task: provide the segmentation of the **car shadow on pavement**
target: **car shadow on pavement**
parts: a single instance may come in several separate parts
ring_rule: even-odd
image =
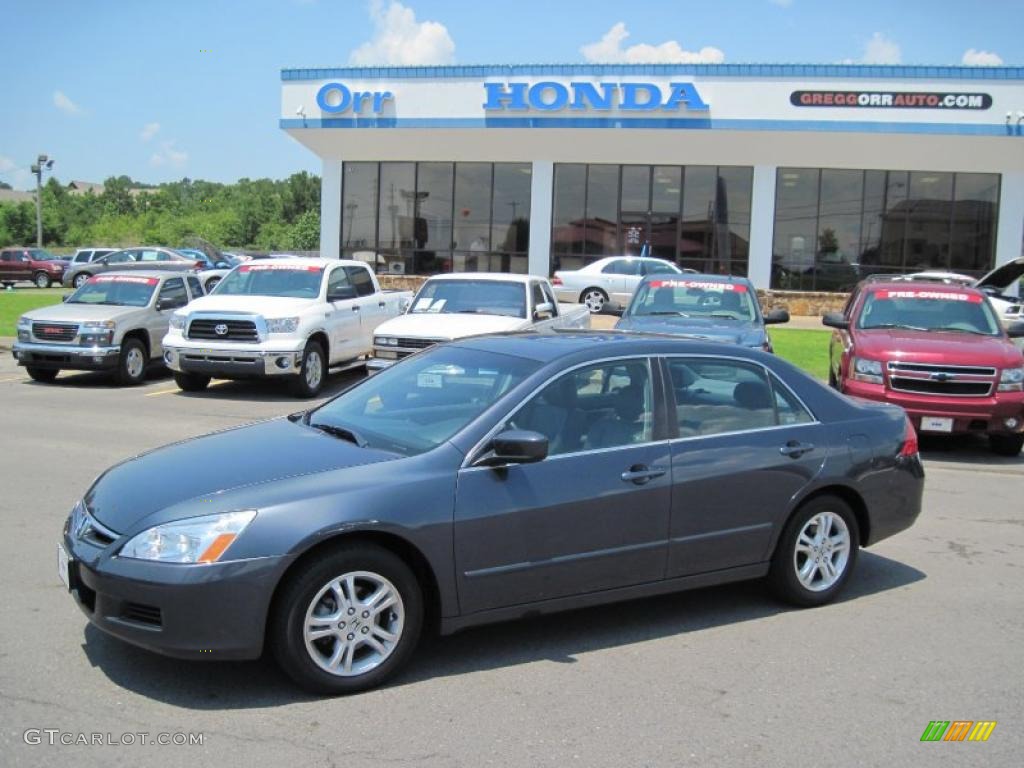
[[[1024,454],[1013,457],[1000,456],[990,451],[987,439],[984,435],[972,434],[959,434],[950,436],[923,435],[919,436],[921,455],[927,472],[929,461],[993,467],[1024,468]]]
[[[546,660],[571,665],[579,654],[673,636],[678,636],[797,610],[773,600],[762,583],[747,582],[620,603],[613,612],[597,607],[471,629],[449,637],[424,639],[407,669],[386,686],[394,688],[434,679]],[[152,654],[122,642],[87,624],[84,631],[83,649],[89,661],[118,686],[142,696],[176,706],[197,710],[255,709],[318,699],[297,689],[268,657],[253,662],[180,661]],[[922,571],[868,551],[861,551],[854,577],[837,604],[907,586],[927,577]],[[833,610],[833,605],[816,610]]]
[[[132,391],[135,387],[125,386],[118,383],[113,374],[103,371],[65,371],[51,382],[35,382],[30,380],[26,382],[29,386],[74,388],[87,389],[104,389]],[[141,386],[168,380],[171,374],[167,369],[160,366],[154,366],[146,370],[145,382]]]
[[[285,381],[280,379],[257,379],[230,381],[217,381],[201,392],[178,391],[172,396],[186,399],[219,400],[226,400],[234,402],[295,402],[296,411],[311,407],[320,401],[333,397],[364,378],[365,374],[360,371],[333,374],[325,381],[322,389],[315,399],[303,399],[292,396]]]

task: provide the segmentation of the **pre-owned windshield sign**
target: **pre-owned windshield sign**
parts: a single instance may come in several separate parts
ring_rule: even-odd
[[[574,82],[567,84],[555,81],[541,81],[536,83],[520,82],[484,82],[486,97],[483,108],[488,111],[558,111],[562,110],[607,112],[612,110],[641,112],[660,111],[678,111],[683,108],[692,111],[708,111],[710,107],[701,97],[692,82],[670,83],[667,88],[651,82],[610,83]]]

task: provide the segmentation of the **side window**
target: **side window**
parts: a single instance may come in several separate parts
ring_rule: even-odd
[[[511,418],[506,427],[535,431],[545,435],[549,441],[549,456],[651,442],[653,433],[653,397],[649,363],[645,358],[596,365],[565,374],[545,387]]]
[[[4,251],[0,256],[0,261],[9,262],[13,261],[13,254],[8,251]]]
[[[546,302],[545,296],[539,282],[531,282],[531,294],[533,307],[535,312],[537,306]]]
[[[158,301],[167,303],[166,309],[183,306],[188,303],[188,299],[183,278],[173,278],[166,281],[161,288]]]
[[[344,268],[336,268],[329,276],[327,292],[327,297],[329,301],[335,301],[353,298],[357,295]]]
[[[617,274],[615,275],[627,274],[626,269],[627,261],[620,259],[611,262],[602,269],[602,274]]]
[[[858,291],[853,291],[848,298],[843,310],[843,314],[849,319],[850,318],[852,309],[854,306],[859,293]]]
[[[367,269],[360,267],[345,267],[344,269],[351,284],[355,289],[357,296],[367,296],[374,294],[374,287],[372,279]]]
[[[775,404],[779,425],[793,425],[813,422],[813,418],[790,391],[781,384],[776,377],[772,376],[772,381],[775,398]]]
[[[668,363],[675,399],[680,437],[704,436],[777,426],[774,393],[762,367],[737,361],[711,358],[671,358]]]
[[[112,264],[128,263],[137,260],[135,251],[123,251],[121,252],[115,253],[106,258],[105,263]]]
[[[646,262],[645,270],[645,274],[651,275],[656,274],[675,274],[676,272],[669,264],[656,261]]]
[[[190,275],[186,278],[188,283],[189,291],[193,298],[199,297],[204,295],[204,293],[198,278]]]

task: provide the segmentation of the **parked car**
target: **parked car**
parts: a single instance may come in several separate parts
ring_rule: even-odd
[[[0,283],[9,288],[18,282],[31,282],[40,289],[48,288],[53,283],[60,283],[68,262],[54,257],[41,249],[18,247],[10,247],[0,250]]]
[[[648,276],[643,279],[622,317],[615,326],[617,330],[679,334],[728,342],[772,352],[772,344],[765,325],[789,322],[787,310],[773,310],[762,314],[753,284],[747,278],[698,274],[675,277],[666,275]]]
[[[162,361],[161,339],[167,330],[171,311],[185,305],[201,291],[194,277],[159,271],[138,270],[130,272],[109,272],[90,278],[62,303],[33,310],[21,316],[17,325],[17,340],[13,346],[13,356],[35,381],[52,382],[62,369],[108,371],[122,384],[133,385],[143,381],[148,367]]]
[[[1024,444],[1024,356],[1010,339],[1024,337],[1024,323],[1015,323],[1005,330],[982,292],[975,288],[949,284],[872,281],[860,284],[850,296],[844,312],[825,314],[823,323],[834,329],[830,345],[830,384],[843,393],[863,398],[903,406],[919,431],[938,434],[987,433],[991,449],[998,454],[1012,456],[1019,454]]]
[[[1024,320],[1024,256],[1001,265],[979,279],[974,285],[986,294],[1005,325]]]
[[[671,262],[655,258],[622,256],[602,258],[577,270],[560,270],[555,272],[552,282],[558,300],[569,303],[582,302],[594,315],[607,309],[626,307],[643,276],[653,274],[683,274],[683,270]]]
[[[84,247],[77,249],[71,258],[69,263],[76,264],[82,264],[91,262],[103,256],[105,256],[118,250],[117,248],[105,247]]]
[[[370,371],[380,370],[409,355],[438,343],[475,335],[548,328],[590,328],[590,312],[580,304],[563,304],[556,301],[551,285],[545,277],[492,273],[458,273],[431,277],[420,288],[405,313],[378,326],[374,336],[373,357],[366,365]]]
[[[939,282],[943,283],[970,286],[974,285],[978,281],[974,277],[960,273],[950,272],[935,270],[928,270],[902,275],[883,276],[881,274],[874,279],[891,280],[906,280],[918,282]]]
[[[424,625],[437,625],[443,635],[478,624],[766,576],[778,596],[801,607],[833,601],[851,578],[859,551],[912,525],[920,512],[924,475],[913,428],[900,408],[845,399],[779,358],[754,350],[672,338],[549,332],[476,337],[435,346],[357,384],[311,411],[169,445],[113,467],[98,478],[71,512],[58,549],[59,571],[84,613],[99,629],[149,650],[186,659],[256,659],[266,647],[295,682],[318,693],[349,693],[379,685],[408,662]],[[210,457],[232,457],[228,467]]]
[[[170,248],[158,247],[138,247],[120,250],[95,259],[89,263],[74,264],[64,273],[63,280],[65,287],[79,287],[94,275],[112,271],[152,270],[187,271],[199,269],[200,265],[196,258],[185,256]]]
[[[286,258],[244,263],[225,276],[212,295],[202,298],[173,316],[169,332],[163,341],[165,361],[174,373],[175,382],[185,391],[204,390],[212,377],[234,379],[274,377],[286,378],[294,396],[313,397],[320,391],[329,368],[338,371],[364,366],[372,349],[374,331],[381,323],[400,314],[412,292],[382,292],[375,276],[359,261]]]

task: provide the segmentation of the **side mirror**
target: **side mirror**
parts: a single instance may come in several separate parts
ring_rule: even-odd
[[[1006,331],[1010,339],[1019,338],[1024,338],[1024,321],[1017,321],[1008,325]]]
[[[537,304],[534,310],[534,318],[539,318],[545,315],[549,318],[554,316],[554,306],[549,302]]]
[[[407,297],[401,299],[399,306],[400,312],[403,314],[408,312],[412,304],[412,299]]]
[[[549,442],[547,437],[540,433],[526,430],[507,430],[494,437],[491,443],[491,450],[483,456],[476,462],[477,466],[499,467],[511,464],[518,464],[535,463],[541,461],[547,457],[549,448]]]
[[[184,302],[168,297],[163,298],[159,298],[156,305],[156,310],[161,311],[169,309],[175,309],[184,306]]]
[[[841,312],[829,312],[824,315],[822,319],[823,325],[834,328],[845,330],[849,328],[849,321]]]
[[[787,310],[783,309],[773,309],[764,315],[764,320],[765,324],[773,324],[788,323],[790,320],[790,316]]]
[[[336,288],[333,292],[328,294],[327,299],[328,302],[334,302],[343,300],[354,299],[357,295],[354,287],[348,286]]]

